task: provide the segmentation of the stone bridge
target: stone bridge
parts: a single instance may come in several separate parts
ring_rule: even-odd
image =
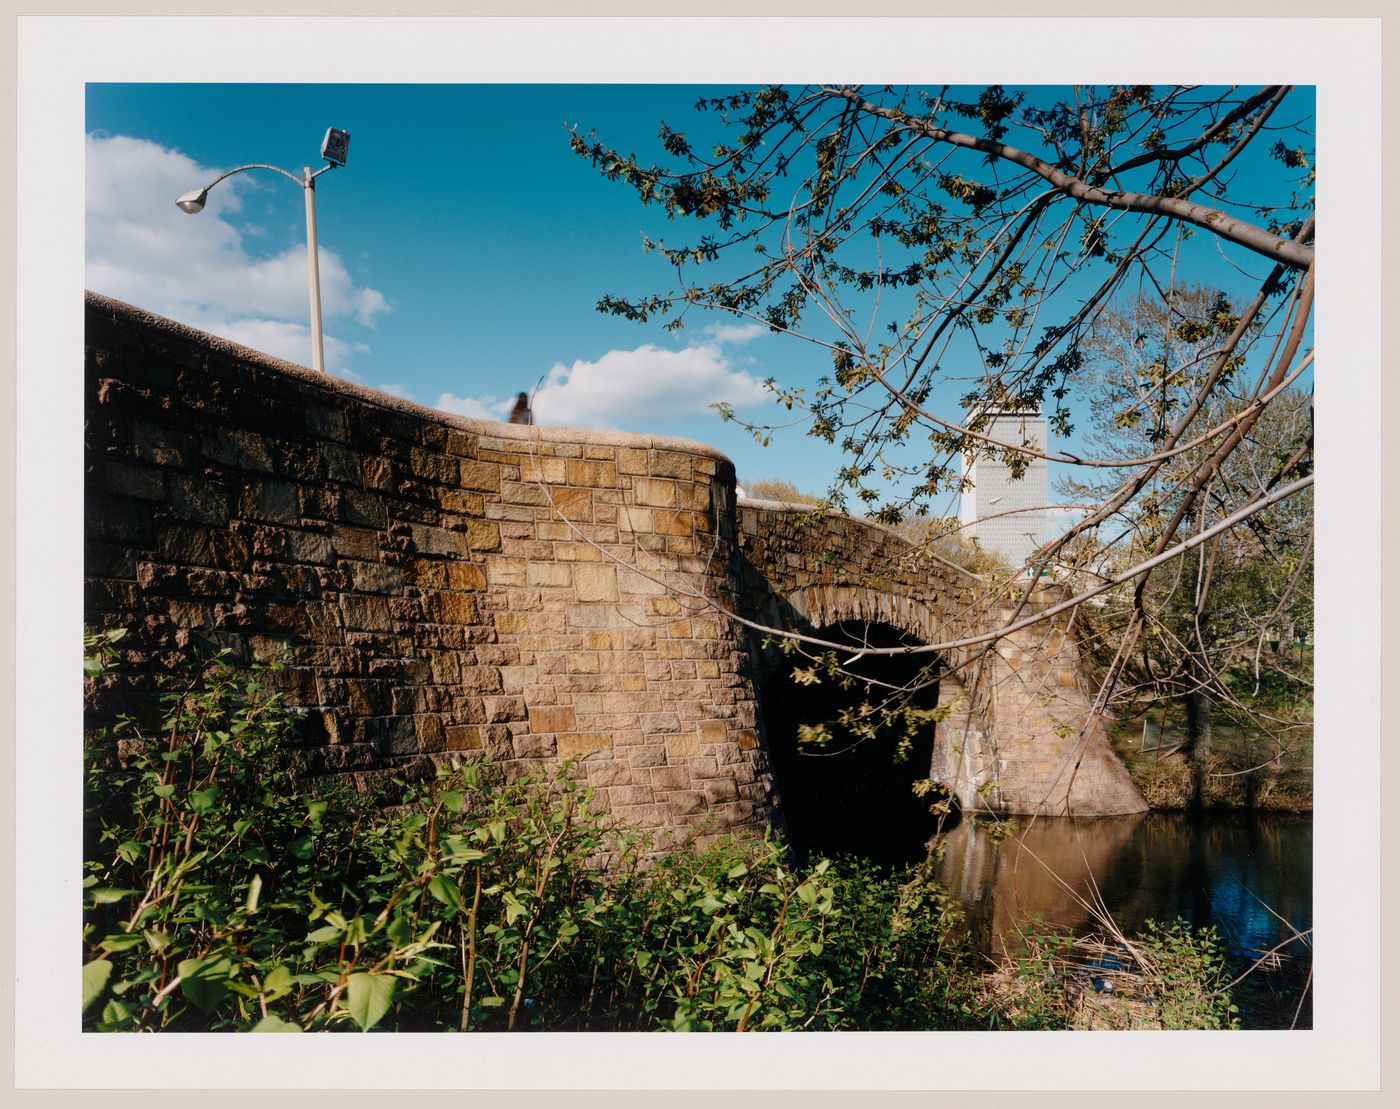
[[[149,704],[160,674],[220,647],[249,662],[291,652],[277,680],[289,703],[306,710],[308,756],[322,774],[422,773],[453,753],[488,755],[512,773],[569,758],[619,817],[662,831],[700,827],[708,834],[763,826],[807,806],[809,820],[842,815],[801,794],[805,783],[790,735],[812,698],[785,679],[792,660],[752,623],[845,642],[939,644],[971,639],[996,627],[1007,611],[978,578],[938,560],[916,561],[898,534],[868,522],[770,502],[736,501],[733,464],[716,450],[690,441],[632,434],[521,426],[458,418],[289,364],[99,296],[87,294],[86,618],[89,626],[128,627],[127,666],[87,689],[90,721]],[[910,776],[937,778],[967,807],[1009,813],[1117,814],[1145,809],[1096,719],[1072,627],[1054,618],[1009,636],[913,657],[937,665],[928,694],[952,714],[919,736]],[[865,803],[910,805],[909,783],[875,777]],[[1032,609],[1055,600],[1052,586],[1032,597]],[[874,656],[881,665],[912,665],[902,656]]]

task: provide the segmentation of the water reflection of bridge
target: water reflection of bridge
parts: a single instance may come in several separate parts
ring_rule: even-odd
[[[1238,992],[1250,1027],[1288,1027],[1298,1013],[1298,1028],[1310,1025],[1309,984],[1311,941],[1286,942],[1296,931],[1307,932],[1312,926],[1312,831],[1308,817],[1233,813],[1194,818],[1182,814],[1154,813],[1092,819],[1040,818],[1022,821],[1015,834],[1000,843],[968,820],[949,831],[939,878],[964,905],[972,938],[980,950],[992,954],[1016,946],[1019,928],[1035,916],[1057,929],[1083,933],[1099,928],[1086,905],[1103,901],[1117,926],[1128,935],[1139,932],[1148,920],[1166,922],[1180,917],[1195,928],[1215,927],[1238,972],[1250,960],[1283,943],[1280,959],[1250,977]]]

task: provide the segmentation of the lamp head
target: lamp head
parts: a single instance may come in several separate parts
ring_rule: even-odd
[[[323,140],[321,150],[322,158],[339,166],[344,166],[347,159],[350,136],[347,132],[334,128],[329,128]]]
[[[207,199],[208,191],[206,187],[186,193],[179,197],[176,201],[178,207],[188,214],[196,214],[204,208]]]

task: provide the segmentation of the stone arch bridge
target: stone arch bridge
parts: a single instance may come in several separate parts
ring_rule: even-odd
[[[721,832],[761,826],[774,818],[786,785],[773,774],[763,703],[792,694],[773,688],[774,650],[741,619],[806,633],[855,624],[886,627],[921,643],[942,643],[993,628],[1006,612],[978,579],[944,562],[912,562],[907,542],[879,525],[790,505],[736,500],[733,465],[714,449],[689,441],[633,434],[508,425],[458,418],[289,364],[91,293],[86,298],[85,618],[89,626],[128,628],[126,666],[88,686],[89,721],[149,706],[160,674],[187,662],[192,651],[226,648],[245,661],[291,652],[291,664],[276,677],[289,703],[307,710],[309,756],[320,773],[421,772],[454,753],[489,755],[512,772],[571,758],[616,814],[645,827]],[[1053,618],[995,642],[946,652],[938,696],[953,712],[933,734],[930,772],[968,806],[1001,812],[1100,815],[1145,809],[1094,715],[1073,629]],[[1055,600],[1052,587],[1033,596],[1032,608]]]

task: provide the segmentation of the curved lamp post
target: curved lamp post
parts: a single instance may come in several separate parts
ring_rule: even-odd
[[[330,127],[322,143],[321,153],[327,164],[315,173],[305,166],[300,177],[274,166],[263,164],[249,164],[227,171],[202,188],[184,194],[176,200],[177,207],[189,214],[197,214],[204,208],[210,189],[234,174],[255,169],[269,170],[283,175],[303,189],[305,195],[310,296],[310,318],[312,337],[313,370],[325,373],[315,209],[315,179],[322,174],[345,163],[348,151],[349,133]]]

